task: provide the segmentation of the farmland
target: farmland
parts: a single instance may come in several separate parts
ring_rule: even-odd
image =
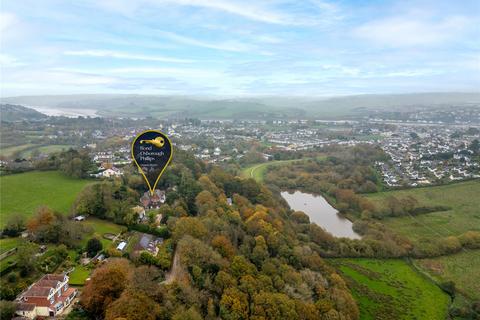
[[[477,300],[480,299],[480,278],[477,267],[480,266],[480,250],[469,250],[457,254],[429,259],[424,259],[416,260],[415,264],[428,273],[439,282],[453,281],[456,285],[458,291],[463,294],[468,298]]]
[[[405,262],[401,260],[361,259],[332,259],[328,261],[339,269],[351,290],[359,306],[361,319],[445,319],[450,299],[445,293],[434,284],[416,272]]]
[[[4,226],[10,216],[17,214],[27,218],[39,207],[44,205],[48,206],[57,211],[64,213],[68,213],[77,195],[90,181],[75,179],[63,176],[60,172],[51,171],[47,172],[40,172],[37,171],[25,173],[5,176],[0,177],[0,227]]]
[[[0,152],[0,155],[7,158],[12,157],[19,153],[28,149],[34,147],[34,144],[21,144],[23,145],[18,145],[2,148]]]
[[[418,200],[420,206],[432,206],[437,205],[449,207],[451,210],[434,212],[413,217],[403,217],[387,218],[382,221],[387,227],[410,239],[415,243],[420,243],[426,240],[433,240],[439,237],[456,236],[470,230],[480,231],[480,213],[478,209],[480,206],[480,180],[476,180],[466,182],[440,186],[411,189],[376,193],[369,196],[379,207],[383,207],[385,199],[392,195],[398,198],[402,198],[408,196],[412,196]]]
[[[58,152],[65,150],[73,146],[67,145],[44,145],[42,146],[38,146],[29,148],[24,150],[19,153],[19,157],[26,158],[30,158],[34,152],[38,152],[40,154],[48,154]]]

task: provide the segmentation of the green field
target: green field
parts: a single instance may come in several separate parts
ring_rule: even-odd
[[[367,196],[372,200],[380,207],[388,196],[393,195],[398,198],[401,198],[410,195],[416,198],[419,202],[419,206],[434,206],[438,205],[450,207],[451,210],[419,215],[414,217],[403,217],[387,218],[382,221],[387,227],[410,239],[415,243],[420,243],[426,240],[436,239],[440,237],[457,236],[467,231],[471,230],[480,231],[480,180],[475,180],[466,182],[458,183],[442,186],[429,187],[376,193]]]
[[[350,288],[359,306],[361,319],[417,319],[442,320],[446,318],[450,297],[433,283],[412,269],[407,263],[402,260],[358,259],[328,259],[331,263],[339,269]]]
[[[0,254],[1,254],[11,249],[15,248],[19,244],[20,240],[19,238],[3,238],[5,239],[0,239]]]
[[[125,231],[128,229],[125,227],[108,221],[95,218],[89,218],[82,222],[78,222],[85,224],[93,229],[93,233],[89,236],[85,236],[82,240],[82,245],[86,245],[87,241],[95,234],[97,234],[100,236],[100,240],[105,250],[113,241],[103,238],[104,233],[109,233],[117,235],[117,234]]]
[[[17,259],[17,258],[16,254],[12,255],[11,255],[0,261],[0,273],[5,272],[3,271],[12,265],[12,264],[16,263]]]
[[[253,165],[242,169],[242,176],[246,178],[252,178],[256,180],[258,182],[263,182],[264,178],[264,176],[268,167],[274,166],[278,166],[286,164],[297,161],[301,161],[309,159],[313,159],[311,158],[303,158],[305,159],[282,160],[276,160],[262,163]],[[325,157],[324,156],[318,156],[317,159],[321,159]]]
[[[10,216],[16,214],[26,217],[30,216],[39,206],[46,205],[53,209],[64,213],[68,213],[78,193],[91,181],[69,178],[56,171],[40,172],[34,172],[2,176],[0,178],[0,227],[4,226]]]
[[[449,281],[455,282],[458,291],[463,294],[468,298],[472,300],[480,300],[480,250],[470,250],[452,255],[439,257],[431,259],[423,259],[415,260],[415,264],[434,278],[438,283]]]
[[[19,157],[26,158],[32,157],[31,156],[34,151],[38,151],[41,154],[48,154],[58,152],[65,150],[67,150],[73,146],[70,145],[44,145],[46,146],[41,146],[30,148],[24,150],[19,153]]]
[[[250,166],[242,170],[242,175],[247,178],[252,178],[256,180],[258,182],[263,182],[264,175],[266,171],[269,166],[276,166],[284,164],[293,161],[291,160],[283,160],[279,161],[272,161],[258,164]]]
[[[6,157],[11,157],[18,153],[23,152],[21,151],[26,150],[35,146],[34,144],[22,144],[24,145],[19,145],[3,148],[0,149],[0,155]]]

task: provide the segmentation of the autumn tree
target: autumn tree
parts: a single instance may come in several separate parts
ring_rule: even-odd
[[[203,224],[200,220],[194,217],[181,217],[176,223],[173,232],[172,237],[174,240],[178,240],[185,235],[189,235],[195,238],[201,239],[207,235],[207,230]]]
[[[160,313],[160,306],[152,299],[143,293],[131,290],[125,290],[118,299],[108,305],[105,314],[105,320],[115,320],[121,318],[132,320],[155,320]]]
[[[94,315],[102,315],[106,311],[110,304],[120,297],[128,284],[132,268],[127,260],[123,259],[114,259],[109,261],[94,271],[90,281],[88,281],[84,288],[81,298],[81,303],[87,311]]]
[[[217,235],[211,240],[212,247],[216,249],[222,256],[226,258],[230,258],[234,255],[235,251],[235,249],[228,238],[223,235]]]
[[[215,197],[208,191],[204,190],[197,195],[195,200],[195,204],[197,208],[198,213],[200,214],[204,214],[209,210],[213,210],[215,209],[217,204],[216,201]]]
[[[242,292],[236,288],[227,288],[224,292],[221,298],[220,305],[220,315],[222,319],[229,320],[237,320],[248,319],[249,313],[248,299],[246,294]]]
[[[274,293],[262,292],[255,295],[253,304],[252,313],[250,319],[254,320],[275,319],[294,319],[298,318],[295,306],[295,302],[286,295],[281,293]]]

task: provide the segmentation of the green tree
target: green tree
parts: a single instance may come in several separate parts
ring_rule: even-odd
[[[26,275],[32,272],[35,268],[37,259],[34,255],[38,252],[33,245],[27,242],[24,242],[17,246],[17,255],[16,253],[17,261],[17,265],[21,271],[22,275]]]
[[[14,317],[16,308],[15,303],[14,303],[10,301],[0,300],[0,320],[9,320],[13,318]]]
[[[88,240],[86,247],[86,250],[89,257],[93,257],[104,248],[101,242],[98,238],[95,237]]]

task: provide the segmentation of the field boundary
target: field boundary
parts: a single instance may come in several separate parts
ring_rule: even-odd
[[[0,255],[0,261],[12,255],[16,252],[17,248],[16,247],[11,249],[10,249],[7,251],[1,254]]]

